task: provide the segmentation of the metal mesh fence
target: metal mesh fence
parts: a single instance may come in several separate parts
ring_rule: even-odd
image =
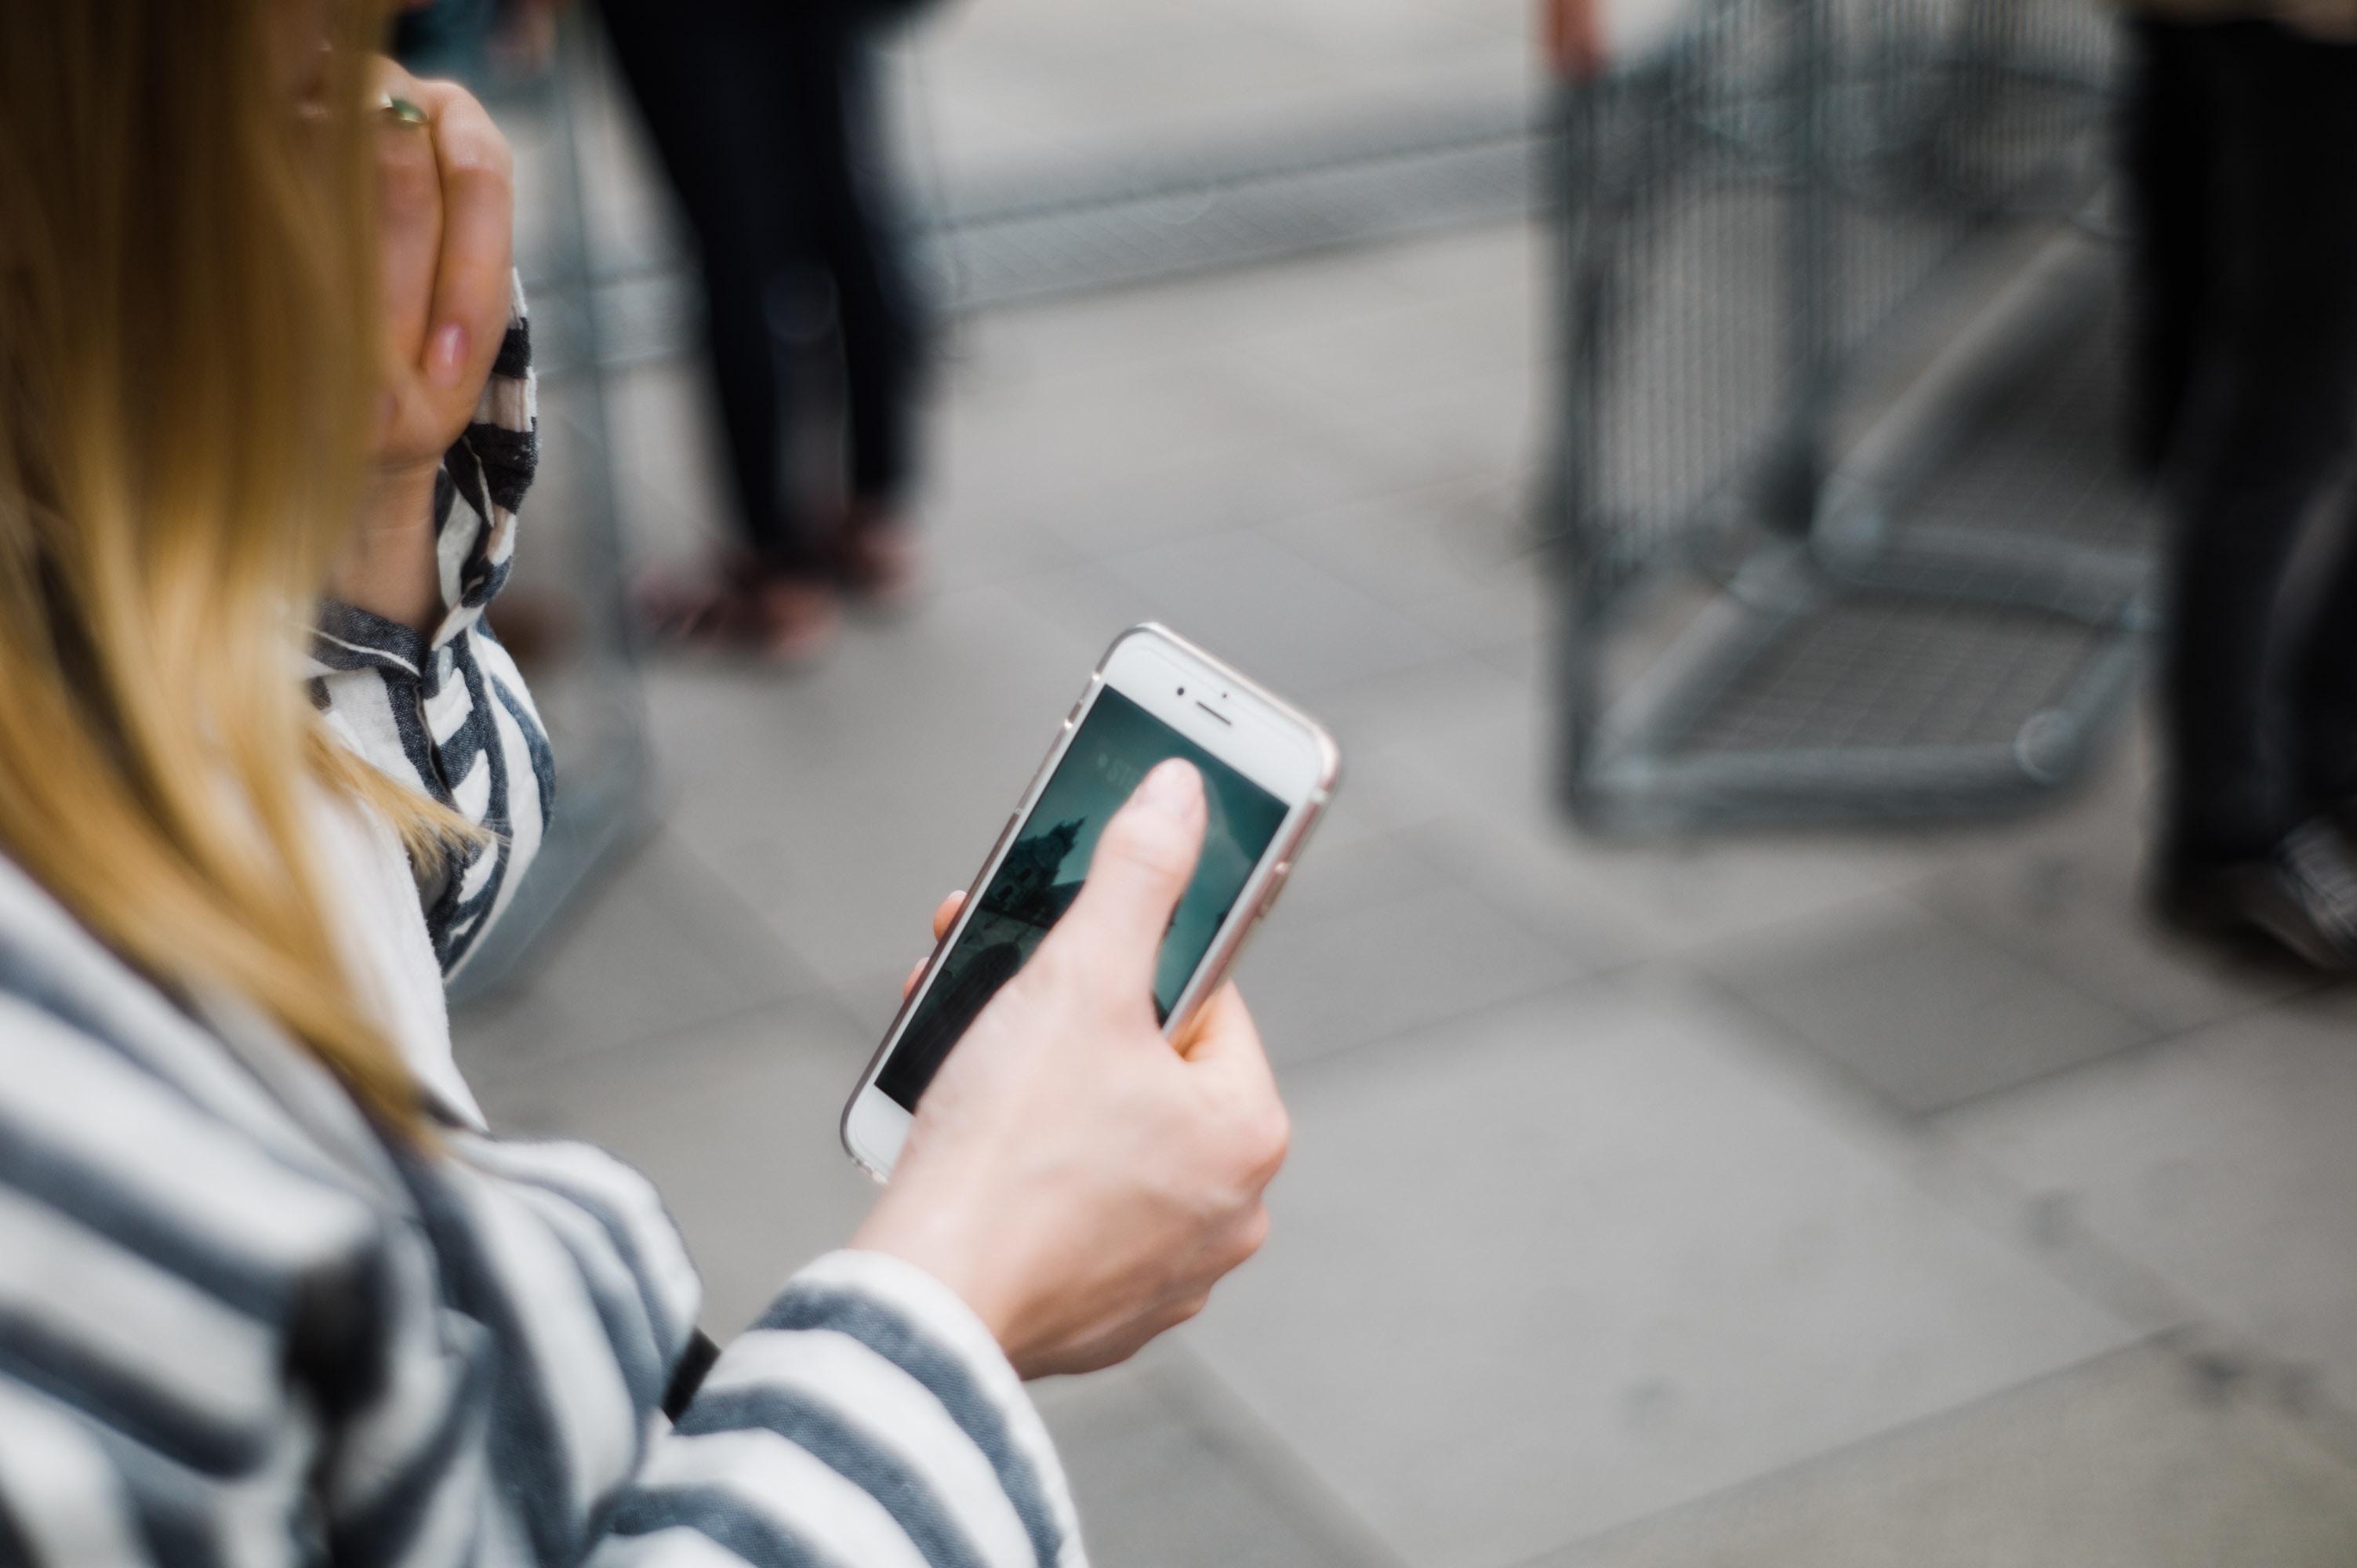
[[[1783,8],[1750,0],[1717,6],[1663,62],[1595,85],[1567,99],[1561,143],[1566,343],[1564,423],[1566,525],[1579,534],[1580,592],[1603,601],[1663,557],[1738,512],[1745,498],[1730,492],[1754,473],[1777,433],[1796,374],[1785,278],[1771,259],[1795,227],[1792,182],[1781,177],[1777,74],[1786,52]]]
[[[1563,593],[1566,789],[1576,812],[1599,822],[1663,811],[1677,820],[1954,809],[2059,778],[2125,687],[2124,634],[2140,578],[2112,556],[2140,541],[2136,497],[2109,457],[2112,358],[2080,330],[2089,294],[2040,295],[2049,360],[2032,381],[2020,332],[1993,334],[1954,391],[1917,396],[1898,427],[1874,431],[1873,461],[1852,474],[1844,425],[1921,306],[2032,228],[2066,230],[2102,185],[2111,38],[2099,13],[2007,0],[1712,0],[1649,59],[1565,93],[1559,146],[1564,358],[1553,538]],[[1605,691],[1606,641],[1643,584],[1695,572],[1727,585],[1723,602],[1628,690]]]

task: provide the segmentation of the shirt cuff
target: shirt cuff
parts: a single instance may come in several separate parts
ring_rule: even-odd
[[[359,670],[374,670],[420,682],[425,678],[431,651],[426,639],[415,629],[339,601],[328,600],[321,603],[311,637],[311,675],[315,677]]]

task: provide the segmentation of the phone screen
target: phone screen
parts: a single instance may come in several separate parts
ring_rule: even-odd
[[[1021,968],[1078,893],[1103,826],[1155,764],[1180,757],[1196,766],[1204,782],[1209,818],[1202,854],[1159,950],[1153,993],[1158,1019],[1166,1020],[1287,813],[1285,803],[1109,686],[1099,693],[1066,751],[877,1080],[877,1088],[911,1112],[942,1059],[997,990]]]

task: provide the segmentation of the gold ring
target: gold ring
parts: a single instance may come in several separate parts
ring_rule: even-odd
[[[429,117],[420,106],[408,100],[386,94],[380,103],[380,110],[403,126],[420,127],[429,124]]]

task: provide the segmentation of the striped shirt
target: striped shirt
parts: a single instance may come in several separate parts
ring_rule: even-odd
[[[518,284],[511,321],[475,415],[443,463],[434,494],[444,613],[429,635],[340,603],[327,605],[313,633],[310,667],[314,699],[346,739],[396,779],[492,830],[497,836],[424,890],[428,933],[445,973],[455,975],[509,899],[545,832],[555,772],[544,731],[515,664],[483,620],[484,609],[508,580],[514,551],[516,513],[537,464],[536,403],[528,325]]]
[[[679,1237],[644,1178],[593,1147],[494,1136],[455,1077],[438,993],[412,1004],[395,1031],[441,1112],[430,1149],[382,1137],[324,1068],[232,996],[167,997],[119,961],[13,865],[0,858],[0,1563],[795,1565],[848,1568],[1079,1568],[1085,1562],[1057,1456],[1017,1376],[980,1321],[930,1274],[878,1253],[834,1252],[802,1269],[684,1398],[700,1288]],[[531,469],[532,388],[521,317],[479,421],[451,455],[440,496],[447,618],[431,637],[332,612],[322,626],[314,687],[335,729],[379,765],[509,836],[421,890],[385,824],[328,807],[328,863],[358,900],[351,946],[365,994],[457,966],[511,893],[548,813],[548,746],[515,669],[478,621],[511,554],[514,510]]]

